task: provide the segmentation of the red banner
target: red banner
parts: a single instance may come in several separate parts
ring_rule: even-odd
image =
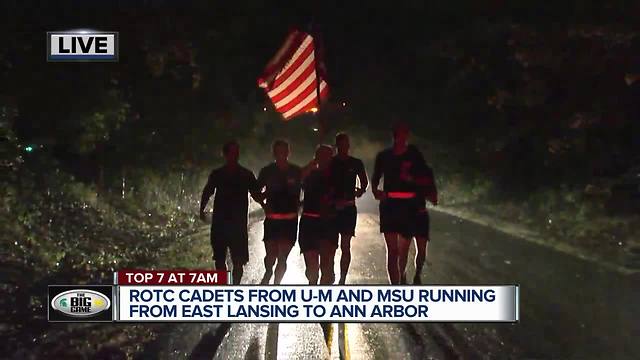
[[[115,280],[117,285],[225,285],[230,283],[230,277],[228,271],[204,270],[182,270],[178,269],[156,270],[127,269],[115,272]]]

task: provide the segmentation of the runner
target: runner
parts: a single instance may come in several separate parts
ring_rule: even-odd
[[[331,179],[330,166],[334,150],[328,145],[319,145],[316,150],[315,158],[303,169],[303,187],[304,191],[303,212],[300,220],[299,239],[299,244],[305,260],[306,270],[306,275],[310,285],[317,285],[319,276],[319,269],[321,271],[320,285],[332,285],[335,279],[334,268],[334,259],[337,246],[337,234],[335,224],[335,212],[334,191]]]
[[[251,171],[243,167],[238,163],[239,155],[239,144],[235,141],[231,141],[224,144],[222,151],[225,158],[225,165],[212,171],[203,190],[200,205],[200,218],[206,222],[205,210],[211,196],[215,194],[210,236],[213,253],[213,259],[217,270],[227,270],[226,259],[227,250],[229,248],[233,265],[232,277],[234,284],[240,284],[243,273],[243,267],[249,260],[247,223],[248,205],[248,191],[256,201],[261,202],[261,196],[255,176]]]
[[[420,186],[416,183],[416,176],[425,163],[421,152],[414,146],[407,144],[410,133],[408,126],[403,123],[396,123],[393,128],[393,146],[382,151],[376,157],[372,182],[372,190],[376,199],[380,200],[380,230],[384,235],[387,248],[387,267],[389,278],[391,284],[406,284],[405,270],[410,242],[415,229],[414,222],[416,217],[417,207],[416,197]],[[378,189],[381,178],[385,178],[383,191]]]
[[[335,188],[336,208],[337,208],[336,221],[337,230],[340,236],[341,257],[340,262],[340,277],[339,284],[345,284],[347,275],[351,260],[350,244],[355,232],[357,217],[357,211],[355,200],[363,195],[368,186],[368,179],[363,162],[361,160],[349,155],[350,143],[349,136],[345,133],[340,133],[336,135],[335,141],[337,149],[337,155],[334,156],[331,165],[331,171]],[[356,189],[356,177],[359,179],[360,186]]]
[[[268,284],[273,274],[274,276],[274,284],[280,284],[287,267],[286,262],[289,254],[296,240],[298,223],[298,210],[300,202],[301,182],[301,169],[296,165],[289,163],[288,158],[290,151],[288,142],[282,140],[275,140],[272,148],[275,161],[261,169],[258,178],[258,185],[260,189],[265,188],[264,197],[266,198],[264,228],[264,242],[266,253],[264,260],[265,272],[261,284]],[[277,261],[274,275],[272,270]]]
[[[420,172],[420,176],[417,178],[417,182],[420,187],[419,195],[416,199],[418,203],[418,206],[414,223],[416,227],[414,232],[416,249],[415,266],[415,273],[413,283],[417,285],[422,284],[421,273],[427,257],[428,242],[430,241],[430,220],[426,205],[427,200],[435,206],[438,206],[438,198],[435,180],[432,169],[426,163],[424,167]]]

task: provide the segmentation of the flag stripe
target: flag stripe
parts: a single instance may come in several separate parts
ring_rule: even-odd
[[[308,77],[311,72],[315,72],[315,63],[314,58],[312,53],[288,78],[279,85],[276,86],[272,91],[268,92],[269,97],[270,97],[276,102],[284,97],[288,91],[290,91],[297,86]]]
[[[326,98],[329,92],[328,85],[322,77],[318,77],[318,71],[315,65],[322,65],[316,55],[316,46],[314,38],[303,32],[293,31],[289,36],[274,58],[269,62],[262,77],[258,79],[259,86],[263,88],[274,105],[277,111],[281,113],[286,120],[319,107],[320,100]]]
[[[284,120],[288,120],[294,117],[311,111],[314,107],[318,108],[317,96],[314,100],[313,100],[305,106],[293,113],[288,113]],[[322,82],[321,87],[321,99],[326,98],[327,95],[328,97],[328,92],[329,88],[325,82]]]
[[[302,112],[309,111],[312,107],[317,106],[318,102],[317,101],[317,96],[315,88],[306,97],[297,104],[287,111],[283,112],[283,116],[286,118],[289,118],[299,114]],[[325,87],[326,89],[326,82],[322,81],[320,87],[321,93]]]
[[[269,87],[269,83],[272,83],[276,76],[292,57],[294,53],[298,50],[302,43],[308,35],[305,33],[297,31],[292,31],[288,36],[283,45],[269,62],[262,76],[258,81],[260,87],[266,88]]]
[[[301,66],[305,66],[308,61],[313,61],[315,57],[313,44],[311,40],[303,42],[303,43],[299,49],[293,56],[291,60],[275,78],[272,88],[275,90],[285,83]],[[312,37],[308,37],[307,40],[311,38]]]
[[[279,108],[283,106],[292,101],[305,89],[312,83],[316,84],[316,75],[314,67],[309,67],[310,70],[306,76],[306,78],[302,76],[299,78],[299,82],[296,86],[292,86],[292,89],[290,91],[282,92],[281,95],[287,95],[285,96],[279,96],[279,100],[272,98],[273,103],[274,103],[276,108]]]
[[[275,78],[277,79],[282,76],[286,75],[287,71],[291,68],[296,64],[298,64],[297,60],[310,48],[312,50],[314,49],[313,38],[309,35],[307,35],[288,61],[286,63],[279,73]]]
[[[297,105],[302,101],[310,94],[315,94],[317,91],[317,84],[316,79],[314,74],[308,82],[308,84],[304,87],[300,87],[295,95],[295,97],[291,98],[288,102],[284,102],[277,106],[276,104],[276,110],[283,113],[288,111]]]

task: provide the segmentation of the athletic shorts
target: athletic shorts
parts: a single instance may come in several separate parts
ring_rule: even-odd
[[[430,224],[430,220],[429,215],[425,208],[416,212],[416,219],[414,223],[415,229],[414,234],[415,236],[424,237],[429,240]]]
[[[298,219],[297,217],[294,219],[272,219],[266,218],[264,221],[264,237],[263,239],[265,242],[270,241],[274,241],[286,239],[293,246],[296,241],[298,229]]]
[[[338,238],[335,226],[335,218],[318,218],[305,216],[303,215],[300,220],[300,226],[298,238],[300,247],[302,253],[309,251],[320,251],[322,246],[330,246],[337,250],[338,242]]]
[[[229,248],[231,255],[232,262],[239,262],[245,265],[249,260],[247,218],[241,216],[231,219],[214,215],[212,219],[210,239],[213,251],[213,257],[215,261],[220,261],[224,262],[226,258],[226,252]]]
[[[398,233],[408,238],[412,236],[415,230],[414,224],[416,217],[417,207],[413,199],[385,199],[379,204],[380,216],[380,233]]]
[[[351,205],[342,209],[337,210],[336,221],[336,229],[339,234],[344,234],[353,236],[355,235],[355,231],[357,219],[357,209],[355,205]]]

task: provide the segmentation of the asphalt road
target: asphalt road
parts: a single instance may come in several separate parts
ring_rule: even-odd
[[[520,322],[516,324],[334,324],[322,326],[318,324],[186,324],[168,326],[163,336],[144,353],[142,357],[209,359],[440,359],[518,358],[533,359],[640,359],[640,277],[636,275],[622,275],[568,255],[455,217],[432,211],[432,241],[429,247],[428,265],[424,271],[423,280],[426,284],[517,284],[521,286]],[[364,198],[359,204],[357,236],[352,243],[352,264],[347,284],[387,284],[384,242],[378,230],[377,206],[371,198]],[[250,229],[250,262],[246,267],[243,283],[258,283],[263,271],[262,258],[264,254],[261,219],[253,219]],[[303,259],[296,245],[291,254],[283,284],[306,284]],[[407,272],[411,280],[414,270],[411,263]],[[338,273],[340,250],[336,256],[336,273]],[[415,254],[412,246],[410,258]]]

